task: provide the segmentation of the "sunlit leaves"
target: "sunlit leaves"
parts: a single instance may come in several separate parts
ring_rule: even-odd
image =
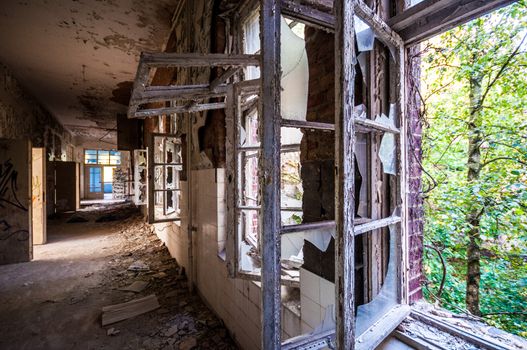
[[[527,41],[513,54],[527,32],[527,5],[523,0],[513,5],[454,29],[422,45],[422,93],[425,105],[423,140],[423,166],[439,185],[425,196],[425,243],[440,248],[447,263],[447,278],[442,298],[443,306],[451,308],[464,308],[467,233],[470,228],[466,215],[476,207],[481,212],[480,237],[482,252],[482,273],[480,287],[481,309],[483,313],[506,311],[527,311],[527,165]],[[479,180],[467,182],[467,155],[469,134],[476,131],[481,132],[482,140],[478,146],[481,154],[479,162],[483,165]],[[432,300],[441,280],[442,267],[434,251],[425,249],[424,269],[428,282],[424,293]],[[498,314],[488,318],[490,323],[526,337],[527,317],[520,314]],[[485,98],[477,104],[482,117],[471,131],[468,126],[470,114],[470,79],[479,79]]]

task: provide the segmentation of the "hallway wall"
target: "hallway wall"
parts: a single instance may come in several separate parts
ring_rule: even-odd
[[[75,149],[73,145],[72,136],[38,101],[25,90],[11,72],[8,67],[0,62],[0,138],[13,139],[17,139],[28,138],[32,143],[32,147],[46,147],[48,159],[51,153],[56,160],[74,160]]]
[[[195,231],[193,235],[194,239],[194,267],[195,287],[206,303],[223,321],[238,344],[244,349],[260,349],[261,339],[261,328],[260,309],[261,289],[259,283],[241,279],[232,279],[227,276],[227,268],[224,256],[221,252],[225,245],[225,215],[226,211],[225,196],[225,176],[224,169],[206,169],[192,171],[193,186],[192,191],[194,201],[193,210]],[[180,225],[176,223],[155,225],[156,233],[167,246],[173,257],[188,271],[188,255],[187,222],[186,216]],[[282,314],[283,340],[301,334],[300,317],[287,307],[283,307]],[[187,207],[185,202],[182,207]],[[186,198],[185,194],[181,197]]]

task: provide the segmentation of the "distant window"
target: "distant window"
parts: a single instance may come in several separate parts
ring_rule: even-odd
[[[84,156],[85,160],[85,164],[113,165],[121,165],[121,154],[119,151],[101,150],[85,150]]]

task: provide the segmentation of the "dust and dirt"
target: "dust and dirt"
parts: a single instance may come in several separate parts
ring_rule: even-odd
[[[34,247],[34,260],[28,263],[0,266],[0,349],[237,349],[225,327],[202,302],[198,296],[189,294],[184,272],[171,257],[168,251],[139,213],[128,207],[116,207],[110,208],[94,208],[74,214],[85,219],[67,223],[69,216],[48,221],[48,244]],[[125,302],[151,294],[155,294],[160,304],[158,309],[105,327],[101,326],[101,307]],[[139,292],[120,290],[138,281],[149,283]],[[147,267],[140,269],[128,268],[138,263]],[[109,219],[102,222],[95,222],[102,217]]]

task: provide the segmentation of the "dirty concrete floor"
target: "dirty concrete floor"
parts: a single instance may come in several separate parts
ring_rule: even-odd
[[[27,263],[0,266],[0,349],[228,349],[236,349],[226,330],[218,319],[208,310],[197,296],[189,294],[186,280],[182,271],[139,214],[129,209],[124,209],[125,215],[106,214],[106,218],[118,221],[94,222],[101,215],[101,211],[86,211],[74,215],[90,220],[88,222],[66,223],[68,218],[60,218],[48,221],[48,244],[34,247],[34,260]],[[155,293],[162,307],[154,311],[104,327],[101,326],[101,307],[124,302]],[[137,280],[149,281],[149,285],[141,292],[136,294],[119,290]],[[140,272],[128,271],[128,267],[138,260],[149,266],[149,271]],[[107,335],[110,328],[117,334]]]

